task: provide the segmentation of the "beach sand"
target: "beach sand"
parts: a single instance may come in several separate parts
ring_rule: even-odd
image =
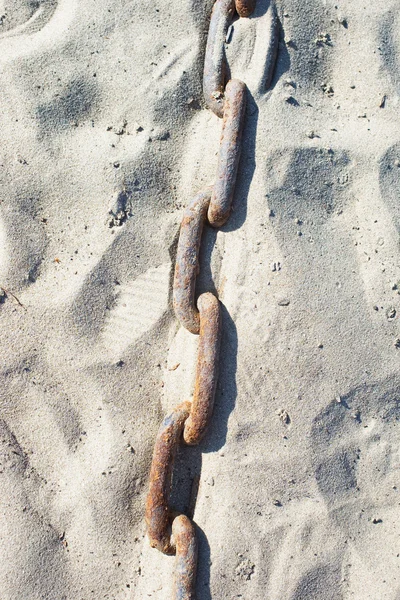
[[[0,283],[1,402],[0,407],[0,600],[167,600],[171,595],[174,560],[149,547],[143,517],[154,438],[164,414],[192,395],[197,338],[180,327],[172,310],[172,278],[180,220],[189,199],[214,181],[222,122],[203,105],[202,70],[212,1],[6,0],[0,1],[1,136]],[[256,15],[235,24],[227,50],[232,75],[246,81],[249,92],[240,165],[232,215],[222,230],[205,227],[198,291],[216,291],[222,303],[223,329],[220,371],[213,422],[200,447],[182,449],[177,458],[173,496],[178,511],[193,510],[199,536],[198,600],[400,600],[399,536],[400,235],[400,1],[276,0],[280,46],[270,89],[263,89],[274,9],[267,0],[258,0]],[[200,476],[195,506],[189,489]]]

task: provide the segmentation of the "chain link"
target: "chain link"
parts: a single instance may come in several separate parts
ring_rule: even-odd
[[[184,402],[175,408],[163,421],[156,439],[151,468],[149,489],[146,506],[146,517],[147,531],[151,546],[166,554],[176,554],[174,600],[193,600],[197,565],[197,546],[195,526],[187,516],[174,514],[170,507],[170,498],[174,461],[177,449],[182,440],[188,445],[197,445],[204,436],[212,414],[218,375],[218,368],[221,337],[221,316],[220,303],[216,296],[210,292],[199,295],[196,307],[195,298],[196,279],[199,271],[199,252],[204,222],[218,228],[226,222],[230,214],[241,148],[241,139],[246,103],[246,85],[241,81],[231,78],[226,84],[227,66],[224,46],[228,29],[236,12],[241,17],[248,17],[255,8],[256,0],[216,0],[211,16],[205,56],[203,91],[206,104],[218,117],[223,118],[222,130],[215,184],[198,194],[188,205],[183,216],[177,250],[173,291],[173,302],[176,315],[181,324],[192,333],[199,335],[199,339],[193,400]]]
[[[194,597],[194,591],[197,567],[197,542],[195,528],[191,520],[186,515],[179,515],[174,520],[172,526],[172,533],[176,546],[176,561],[175,570],[176,574],[174,584],[174,600],[192,600]]]
[[[203,293],[197,301],[200,317],[200,332],[196,368],[196,373],[194,391],[190,414],[185,423],[183,437],[187,445],[197,445],[204,435],[212,414],[218,376],[219,356],[221,336],[221,314],[219,300],[211,293]]]
[[[226,222],[230,214],[232,201],[235,187],[237,171],[241,152],[241,139],[246,103],[246,85],[241,81],[232,78],[227,84],[225,89],[222,132],[218,160],[217,172],[208,213],[208,222],[215,227],[220,227]]]
[[[207,190],[198,194],[189,204],[185,210],[181,224],[180,233],[177,249],[173,290],[173,301],[175,313],[181,324],[193,334],[198,334],[200,330],[200,323],[199,312],[195,304],[195,291],[196,279],[199,269],[199,252],[203,228],[209,207],[211,198],[212,188],[208,188]]]
[[[147,525],[147,531],[151,546],[166,554],[175,554],[175,547],[170,535],[172,519],[169,503],[174,460],[182,434],[185,422],[190,414],[191,403],[186,401],[175,408],[172,413],[165,418],[157,434],[150,473],[150,483],[146,506],[146,513],[145,518]]]
[[[203,92],[205,101],[208,107],[219,117],[223,118],[224,94],[226,80],[227,66],[225,54],[225,43],[229,26],[235,13],[235,0],[216,0],[212,11],[209,28],[205,57],[203,83]]]

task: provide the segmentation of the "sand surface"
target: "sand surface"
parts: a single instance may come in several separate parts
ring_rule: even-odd
[[[202,103],[202,71],[211,0],[78,0],[1,0],[0,5],[0,178],[0,287],[1,398],[0,429],[0,600],[167,600],[170,596],[174,560],[148,548],[143,515],[153,443],[162,415],[192,394],[197,339],[179,327],[171,307],[171,278],[182,210],[194,194],[213,182],[221,123]],[[197,600],[400,600],[400,437],[399,304],[400,282],[400,2],[396,0],[276,0],[280,38],[277,64],[270,90],[263,89],[273,8],[267,0],[258,0],[257,15],[235,25],[227,51],[233,76],[244,79],[250,89],[234,213],[225,228],[205,231],[199,291],[216,290],[223,304],[222,356],[214,419],[209,433],[200,448],[184,449],[178,458],[173,496],[179,510],[189,510],[191,481],[201,475],[194,515],[201,537]]]

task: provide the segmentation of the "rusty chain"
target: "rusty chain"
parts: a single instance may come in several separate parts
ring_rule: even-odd
[[[178,446],[183,441],[189,445],[197,445],[205,433],[212,414],[218,374],[218,367],[221,336],[221,315],[219,299],[210,292],[199,295],[196,306],[195,297],[196,278],[199,270],[199,252],[204,222],[218,228],[226,222],[230,214],[241,149],[241,137],[246,105],[246,85],[241,81],[231,78],[226,84],[227,66],[224,46],[228,29],[236,13],[241,17],[248,17],[255,9],[256,0],[216,0],[212,11],[205,55],[203,91],[207,106],[219,117],[223,119],[216,178],[213,186],[198,194],[187,207],[183,216],[177,250],[173,291],[173,302],[176,315],[181,324],[192,333],[199,336],[194,393],[192,402],[186,401],[177,406],[164,420],[157,435],[153,454],[145,517],[150,545],[164,553],[176,555],[174,600],[193,600],[197,565],[197,544],[195,526],[187,516],[174,514],[170,507],[170,497],[174,460]]]

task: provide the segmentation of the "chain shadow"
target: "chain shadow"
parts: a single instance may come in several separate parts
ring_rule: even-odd
[[[182,514],[186,514],[191,520],[193,518],[199,486],[202,468],[202,454],[204,450],[203,443],[199,443],[201,445],[194,447],[180,445],[175,462],[173,479],[170,500],[170,505],[173,511]],[[209,584],[210,584],[210,562],[211,558],[210,547],[205,534],[195,521],[196,535],[198,546],[198,558],[196,584],[196,596],[197,600],[212,600]]]
[[[284,28],[282,23],[280,19],[278,19],[278,27],[277,52],[273,74],[271,80],[270,86],[267,92],[269,92],[274,89],[276,85],[283,75],[290,70],[291,64],[290,54],[289,53],[287,44],[285,41],[285,37]],[[291,41],[291,46],[294,50],[297,48],[295,42]]]
[[[228,427],[228,419],[235,406],[237,392],[236,377],[238,338],[235,324],[226,308],[221,303],[222,319],[222,332],[219,376],[212,420],[207,434],[199,446],[192,447],[184,446],[179,447],[174,467],[174,473],[170,499],[173,510],[187,515],[192,519],[196,504],[202,470],[202,454],[208,452],[215,452],[225,445]],[[197,600],[212,600],[209,587],[210,579],[210,548],[206,535],[196,523],[199,548],[197,584]]]
[[[179,512],[192,517],[196,503],[202,468],[202,454],[220,450],[226,443],[229,417],[235,406],[237,395],[236,373],[237,369],[238,336],[236,326],[226,307],[221,302],[222,322],[222,334],[218,381],[213,416],[206,436],[198,447],[180,447],[176,459],[171,494],[171,506]],[[248,91],[246,113],[242,141],[242,149],[233,204],[232,213],[226,225],[221,230],[225,232],[232,232],[241,227],[247,217],[247,200],[256,165],[255,159],[256,137],[259,111],[255,99]],[[213,252],[215,248],[218,231],[206,225],[203,234],[200,253],[201,269],[196,282],[196,297],[206,291],[211,291],[218,296],[218,284],[214,280],[212,271],[218,271],[218,259],[213,261]],[[210,547],[204,532],[196,524],[199,552],[196,591],[198,600],[211,600],[210,583]]]
[[[196,592],[196,600],[212,600],[210,589],[210,575],[211,557],[210,546],[208,542],[207,537],[203,530],[198,526],[196,526],[196,532],[198,543],[198,562],[197,569]]]
[[[193,519],[194,512],[200,480],[202,465],[202,453],[204,449],[201,442],[200,446],[194,447],[182,446],[179,448],[175,463],[173,480],[170,500],[170,504],[173,510],[181,514],[186,514],[189,518]],[[207,537],[201,528],[194,522],[196,530],[196,536],[198,544],[198,559],[196,585],[196,600],[212,600],[209,584],[210,584],[210,563],[211,557],[210,548]]]
[[[226,307],[221,303],[222,323],[222,334],[218,381],[213,416],[207,434],[198,447],[186,447],[180,448],[175,465],[171,497],[171,505],[179,511],[192,516],[196,505],[198,489],[202,468],[202,453],[218,451],[226,444],[229,416],[234,409],[237,395],[236,377],[238,341],[236,326]],[[255,166],[255,137],[258,115],[258,111],[255,101],[249,94],[242,146],[241,160],[239,165],[237,191],[234,197],[242,199],[236,206],[224,231],[234,231],[245,221],[247,209],[247,197]],[[218,296],[218,290],[212,274],[212,259],[218,232],[217,230],[206,226],[203,235],[200,254],[201,270],[197,279],[196,296],[209,290]],[[196,591],[198,600],[211,600],[210,583],[210,547],[204,532],[196,525],[198,538],[199,552]]]

